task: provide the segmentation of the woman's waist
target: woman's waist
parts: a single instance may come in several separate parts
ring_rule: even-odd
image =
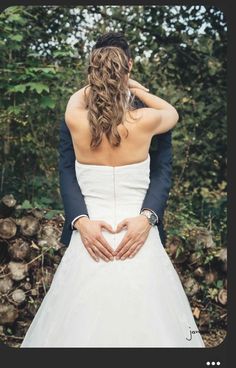
[[[101,206],[109,204],[111,204],[122,207],[127,204],[128,205],[133,206],[138,205],[144,200],[146,193],[146,189],[145,191],[138,193],[107,193],[107,194],[95,192],[89,193],[88,195],[84,194],[83,195],[86,204],[93,206]],[[106,186],[106,183],[104,183],[104,186]]]
[[[93,203],[89,203],[85,201],[88,212],[90,219],[97,220],[102,220],[114,223],[114,222],[118,222],[122,220],[127,217],[131,217],[139,215],[142,205],[143,201],[123,203],[117,203],[110,201],[111,202],[101,203],[103,202],[97,203],[99,202]]]

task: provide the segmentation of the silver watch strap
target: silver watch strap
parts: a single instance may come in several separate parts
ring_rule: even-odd
[[[140,213],[145,210],[147,210],[151,212],[155,215],[157,223],[159,222],[159,220],[158,216],[152,209],[146,208],[142,208],[140,212]]]

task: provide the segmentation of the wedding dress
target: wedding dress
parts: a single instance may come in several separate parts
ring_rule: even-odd
[[[54,275],[53,281],[36,314],[20,347],[206,347],[196,325],[188,300],[178,275],[160,239],[157,226],[151,228],[145,243],[133,258],[122,260],[105,261],[101,259],[98,263],[91,257],[82,242],[79,231],[73,231],[70,243]],[[125,218],[138,215],[150,181],[150,154],[145,160],[137,163],[113,167],[109,166],[86,164],[75,161],[76,178],[84,196],[90,219],[95,220],[103,220],[112,225],[114,229],[119,222]],[[128,230],[124,229],[119,233],[113,234],[103,228],[102,233],[114,250]]]

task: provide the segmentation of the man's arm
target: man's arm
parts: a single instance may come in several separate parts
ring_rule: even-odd
[[[150,183],[142,205],[142,209],[148,208],[155,212],[158,217],[158,222],[162,222],[171,186],[172,168],[172,139],[171,131],[152,137],[156,140],[157,146],[157,150],[150,151]]]
[[[60,127],[59,159],[59,169],[60,191],[63,203],[66,221],[68,225],[73,229],[72,224],[78,216],[86,215],[89,217],[86,205],[80,188],[76,177],[75,168],[75,155],[71,135],[66,123],[64,119],[62,119]]]

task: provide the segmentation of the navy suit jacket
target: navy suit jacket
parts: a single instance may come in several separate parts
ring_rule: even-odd
[[[171,185],[172,167],[172,150],[171,131],[165,133],[153,136],[151,142],[149,151],[150,157],[150,183],[141,208],[150,208],[159,216],[158,228],[163,245],[165,245],[165,233],[163,227],[163,217]],[[62,119],[60,127],[59,158],[59,171],[60,191],[63,203],[65,215],[65,220],[60,241],[63,245],[68,246],[70,242],[72,231],[78,231],[71,228],[71,223],[74,218],[82,214],[86,214],[89,216],[83,195],[77,181],[75,170],[75,159],[76,159],[70,132],[64,119]],[[136,97],[133,103],[136,108],[147,107]]]

